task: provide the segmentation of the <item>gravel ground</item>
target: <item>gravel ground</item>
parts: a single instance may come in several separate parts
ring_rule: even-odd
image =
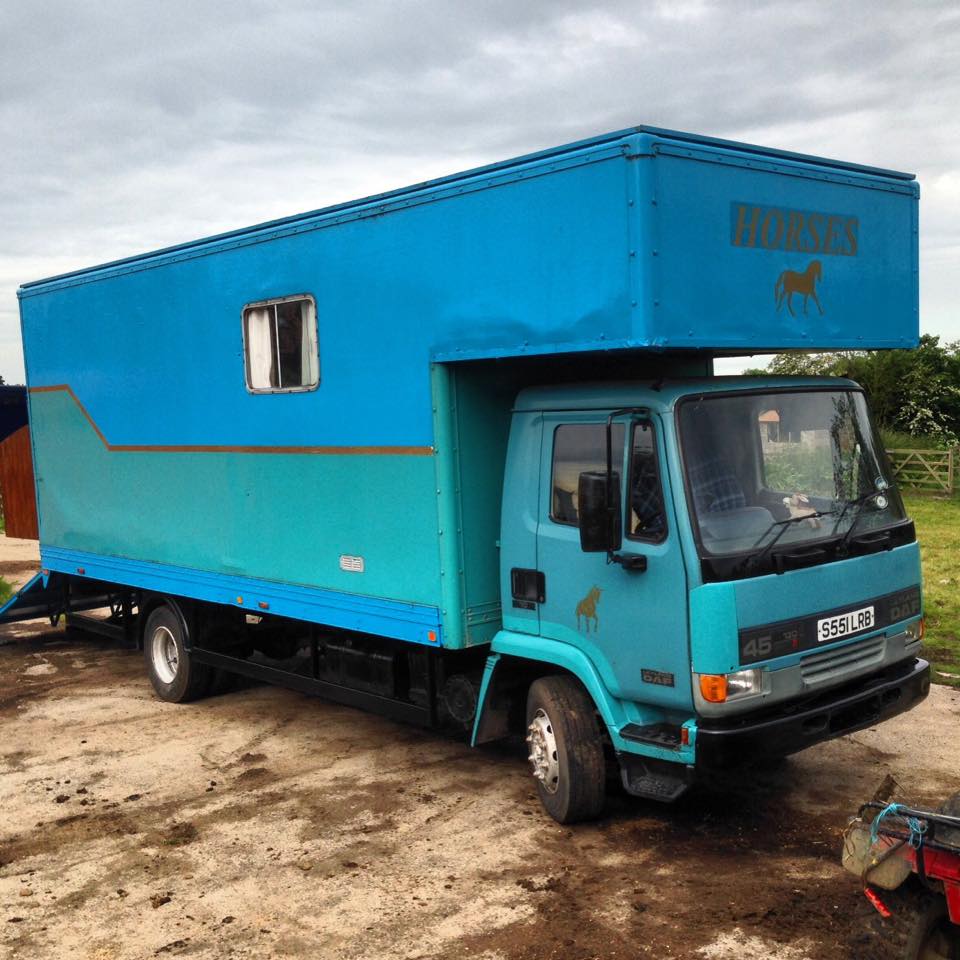
[[[284,690],[257,685],[190,705],[169,705],[154,699],[138,653],[95,638],[66,634],[41,623],[0,629],[0,794],[0,957],[129,960],[151,957],[470,958],[711,958],[715,960],[860,960],[861,894],[839,865],[839,837],[846,820],[889,774],[914,803],[936,803],[960,788],[960,691],[937,687],[922,707],[885,725],[810,750],[775,767],[704,785],[672,807],[615,797],[605,820],[573,829],[559,827],[540,812],[518,745],[473,751],[458,742]],[[21,583],[35,570],[35,546],[0,537],[0,575]]]

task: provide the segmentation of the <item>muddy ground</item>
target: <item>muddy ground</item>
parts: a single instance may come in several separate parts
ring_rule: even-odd
[[[839,836],[847,818],[891,774],[902,786],[901,795],[919,803],[937,802],[960,787],[960,692],[937,687],[922,707],[883,726],[813,749],[782,764],[697,789],[672,808],[616,796],[604,821],[572,829],[559,827],[541,813],[518,745],[480,750],[344,707],[262,685],[183,707],[155,700],[136,650],[34,624],[0,629],[0,724],[0,956],[28,960],[63,958],[114,960],[155,957],[444,958],[523,960],[650,957],[726,960],[859,960],[860,899],[856,881],[839,868]],[[0,539],[0,576],[22,582],[34,569],[32,546]]]

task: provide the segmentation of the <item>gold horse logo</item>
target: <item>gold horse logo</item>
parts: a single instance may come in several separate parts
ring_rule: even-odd
[[[590,634],[590,621],[593,620],[594,626],[594,632],[597,632],[598,626],[597,606],[599,602],[602,590],[598,586],[593,586],[584,598],[579,601],[576,608],[577,626],[579,631],[581,627],[581,618],[584,618],[586,623],[586,633]]]
[[[803,313],[807,313],[808,299],[811,295],[821,315],[825,313],[817,297],[815,286],[822,278],[822,269],[820,261],[814,259],[802,274],[791,270],[784,270],[779,276],[775,285],[775,298],[778,313],[785,299],[790,313],[795,316],[792,304],[792,297],[795,292],[803,297],[804,301]]]

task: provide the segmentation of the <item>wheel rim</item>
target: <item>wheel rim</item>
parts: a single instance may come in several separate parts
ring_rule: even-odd
[[[918,954],[918,960],[953,960],[960,955],[960,940],[955,927],[944,918],[930,932],[924,941]]]
[[[168,684],[173,682],[177,676],[179,661],[179,656],[176,641],[171,631],[167,627],[160,625],[154,631],[151,638],[151,659],[154,671],[157,676],[163,683]]]
[[[549,794],[554,794],[558,790],[560,770],[557,745],[552,723],[543,708],[538,708],[528,728],[526,740],[530,750],[528,758],[531,764],[533,776]]]

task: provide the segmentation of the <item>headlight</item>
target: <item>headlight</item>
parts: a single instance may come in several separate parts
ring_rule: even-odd
[[[700,693],[706,701],[712,703],[723,703],[761,694],[763,690],[763,669],[748,669],[732,673],[720,675],[710,675],[704,674],[699,676]]]
[[[905,633],[914,641],[918,641],[923,639],[925,632],[925,622],[923,618],[910,622],[905,629]]]

